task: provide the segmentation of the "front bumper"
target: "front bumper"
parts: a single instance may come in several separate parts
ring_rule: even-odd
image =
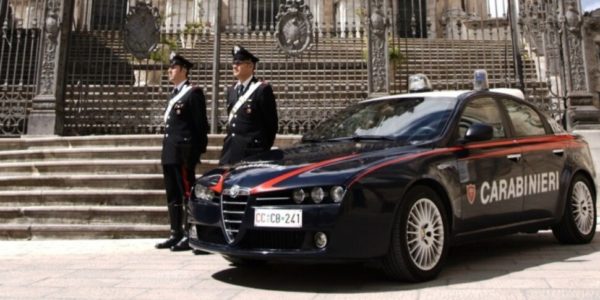
[[[269,260],[335,262],[339,261],[362,260],[380,257],[386,254],[389,249],[390,232],[393,219],[393,212],[382,212],[381,206],[369,206],[363,201],[356,201],[351,195],[341,203],[302,204],[298,205],[293,203],[279,204],[252,197],[231,199],[221,203],[218,196],[211,201],[195,199],[189,200],[189,219],[192,226],[190,233],[190,245],[195,249],[232,256]],[[255,208],[284,209],[302,210],[302,226],[298,228],[255,227],[254,216]],[[225,229],[230,227],[228,216],[224,218],[223,211],[229,211],[232,206],[222,207],[227,201],[243,202],[243,208],[239,209],[239,219],[235,220],[239,225],[235,236],[227,235]],[[323,248],[318,248],[315,243],[315,235],[318,231],[327,235],[327,245]]]
[[[314,236],[317,232],[323,232],[330,237],[340,209],[340,204],[301,205],[269,206],[267,208],[288,209],[300,209],[302,213],[302,228],[280,228],[260,227],[254,226],[254,208],[266,208],[265,206],[247,205],[237,232],[232,240],[226,238],[223,222],[221,205],[216,202],[193,199],[189,204],[190,222],[192,226],[190,232],[190,245],[195,249],[227,255],[243,257],[278,259],[284,259],[292,257],[298,259],[323,258],[329,255],[328,247],[321,249],[315,245]]]

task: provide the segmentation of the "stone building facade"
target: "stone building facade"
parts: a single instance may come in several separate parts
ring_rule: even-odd
[[[404,92],[407,75],[413,72],[432,73],[439,88],[464,88],[470,84],[470,70],[484,65],[498,70],[491,71],[495,86],[523,87],[531,101],[539,101],[541,107],[565,122],[566,128],[599,124],[600,58],[600,17],[598,11],[582,16],[580,0],[219,0],[5,0],[0,3],[0,26],[5,37],[0,46],[0,99],[5,104],[0,109],[0,136],[62,134],[132,133],[131,124],[145,123],[149,133],[160,132],[162,124],[146,115],[160,115],[163,97],[169,85],[160,74],[166,66],[156,56],[158,47],[149,47],[144,59],[136,59],[124,42],[126,24],[138,5],[146,6],[161,38],[155,42],[194,57],[198,66],[195,79],[204,83],[217,133],[222,116],[221,92],[228,83],[226,56],[232,43],[243,43],[252,47],[264,58],[259,72],[276,81],[282,110],[284,132],[303,133],[330,113],[353,102],[370,96],[374,90],[379,93]],[[284,28],[281,20],[297,20],[283,15],[297,12],[302,26],[290,23]],[[149,98],[148,111],[134,110],[136,103]],[[116,131],[96,132],[91,128],[113,126]],[[89,122],[71,131],[64,129],[78,122]],[[154,81],[140,79],[142,74],[148,79],[151,72],[159,74]],[[291,29],[305,31],[298,36],[283,31]],[[301,98],[307,90],[314,91],[310,100]],[[454,62],[441,68],[437,64],[449,60]],[[291,84],[285,75],[301,79]],[[321,87],[323,81],[332,79],[329,85]],[[131,110],[132,114],[125,114],[123,107]]]

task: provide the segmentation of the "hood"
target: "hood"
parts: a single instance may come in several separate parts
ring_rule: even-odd
[[[391,141],[367,141],[363,142],[347,141],[340,141],[336,142],[316,143],[301,144],[285,149],[272,150],[260,155],[252,157],[247,161],[242,162],[224,170],[225,174],[220,188],[227,188],[237,185],[244,189],[248,189],[252,194],[257,193],[304,186],[319,185],[341,185],[347,182],[358,173],[374,164],[406,154],[422,151],[422,147],[408,146]]]

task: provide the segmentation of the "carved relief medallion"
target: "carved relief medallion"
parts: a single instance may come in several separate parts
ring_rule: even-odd
[[[299,55],[304,51],[308,49],[312,46],[312,19],[313,17],[308,5],[304,4],[304,0],[287,0],[286,4],[282,4],[276,17],[277,22],[276,27],[275,37],[277,45],[281,50],[285,52],[290,56],[295,56]]]
[[[124,46],[133,56],[139,59],[143,59],[148,58],[150,54],[160,41],[160,21],[158,9],[153,7],[149,4],[138,1],[135,7],[131,7],[128,15],[127,16],[124,31]]]

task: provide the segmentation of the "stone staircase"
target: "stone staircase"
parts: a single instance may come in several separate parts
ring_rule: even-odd
[[[0,139],[0,239],[88,238],[151,238],[164,236],[169,232],[160,159],[162,135],[124,135],[112,136],[15,138]],[[209,148],[202,158],[202,163],[197,168],[197,175],[217,165],[222,143],[223,135],[209,135]],[[281,147],[297,141],[298,136],[277,136],[276,146]]]

